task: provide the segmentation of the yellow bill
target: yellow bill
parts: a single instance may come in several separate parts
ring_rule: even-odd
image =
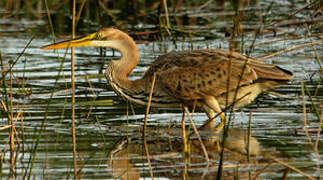
[[[98,38],[98,33],[94,33],[87,35],[87,36],[71,40],[69,40],[61,42],[56,43],[42,47],[41,48],[41,49],[46,50],[55,49],[66,48],[73,47],[88,46],[92,40],[97,40]]]

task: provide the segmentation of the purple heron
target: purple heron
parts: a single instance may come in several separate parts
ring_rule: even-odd
[[[227,119],[221,110],[227,105],[234,103],[235,107],[243,106],[252,102],[260,93],[274,88],[289,81],[293,75],[291,72],[273,64],[267,64],[235,52],[230,51],[213,49],[171,52],[158,57],[145,73],[141,79],[133,80],[128,79],[129,75],[139,62],[139,57],[138,48],[134,40],[127,34],[115,28],[107,28],[81,38],[57,43],[42,47],[44,50],[83,46],[100,47],[106,47],[118,50],[123,56],[118,60],[112,60],[106,69],[105,76],[111,86],[117,94],[130,101],[138,104],[145,105],[148,103],[148,97],[154,74],[156,79],[151,101],[151,107],[177,107],[190,105],[196,102],[198,106],[203,109],[211,120],[209,125],[213,126],[216,113],[220,116],[221,122],[217,127],[222,127]],[[231,73],[228,84],[228,65],[231,59]],[[227,84],[231,85],[227,89]]]

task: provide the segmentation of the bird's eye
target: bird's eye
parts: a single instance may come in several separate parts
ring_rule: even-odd
[[[96,34],[96,39],[99,40],[103,39],[102,38],[101,34],[99,33]]]

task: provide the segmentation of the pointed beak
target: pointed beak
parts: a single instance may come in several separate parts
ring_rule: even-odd
[[[87,35],[87,36],[71,40],[64,41],[62,42],[56,43],[41,47],[41,49],[45,50],[56,49],[66,48],[73,47],[89,46],[90,42],[94,40],[98,40],[98,33],[94,33]]]

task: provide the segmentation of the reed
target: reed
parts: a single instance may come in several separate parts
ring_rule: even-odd
[[[184,110],[188,115],[188,117],[190,121],[191,126],[192,126],[195,133],[199,141],[205,157],[207,163],[209,163],[210,160],[205,146],[202,140],[201,136],[200,136],[198,131],[193,120],[192,121],[191,115],[187,107],[185,106],[184,105]]]
[[[32,175],[35,161],[37,154],[38,147],[42,136],[42,134],[46,126],[46,124],[48,117],[48,113],[50,106],[52,102],[53,96],[59,80],[63,71],[63,65],[65,61],[66,58],[64,57],[61,61],[59,56],[58,54],[58,58],[60,62],[60,65],[58,73],[55,79],[54,86],[52,87],[50,97],[48,98],[48,102],[46,108],[45,107],[44,119],[42,122],[38,131],[38,135],[36,136],[33,148],[31,151],[31,155],[28,161],[27,167],[26,169],[23,177],[26,178],[30,179]],[[56,40],[56,38],[53,26],[51,19],[51,15],[50,11],[48,7],[47,0],[45,0],[45,5],[49,23],[50,27],[53,37],[54,43]],[[65,55],[67,54],[67,50],[66,49]],[[35,133],[37,132],[36,130]]]
[[[246,46],[245,41],[250,40],[242,25],[241,27],[243,15],[237,9],[234,21],[234,29],[231,38],[230,49],[239,49],[250,55],[256,46],[269,44],[275,46],[287,41],[309,38],[309,43],[304,43],[259,57],[264,60],[287,52],[308,47],[306,50],[312,48],[314,58],[318,65],[320,71],[315,76],[321,78],[321,72],[323,72],[319,51],[319,46],[323,42],[316,37],[322,36],[322,33],[310,33],[314,31],[307,25],[317,22],[320,18],[309,19],[304,21],[292,20],[296,15],[304,13],[314,6],[320,4],[317,0],[302,6],[296,10],[290,13],[280,21],[272,21],[270,12],[273,10],[271,4],[267,10],[267,15],[260,15],[265,18],[260,20],[261,26],[250,33],[255,33],[250,46]],[[177,2],[164,0],[153,4],[145,1],[132,1],[138,9],[136,11],[139,17],[149,16],[148,12],[156,9],[156,3],[163,12],[160,25],[156,25],[157,28],[146,32],[153,32],[134,36],[147,36],[148,41],[154,40],[162,36],[162,39],[171,40],[176,44],[180,38],[189,40],[189,46],[183,45],[181,46],[186,49],[195,49],[195,37],[204,37],[205,40],[212,39],[224,38],[212,33],[203,33],[198,29],[191,29],[182,27],[180,23],[171,25],[176,17],[171,16],[183,7],[189,10],[202,9],[207,8],[212,2],[185,1]],[[19,150],[16,150],[20,143],[24,144],[24,127],[23,120],[25,115],[15,105],[15,77],[12,68],[20,60],[19,56],[14,62],[9,70],[1,59],[2,75],[3,73],[1,92],[5,98],[1,99],[0,107],[3,107],[3,112],[8,120],[8,125],[0,127],[0,131],[5,131],[10,130],[10,141],[14,143],[13,151],[7,151],[14,155],[9,157],[12,164],[16,163],[19,156]],[[303,124],[305,133],[304,137],[314,152],[316,158],[320,160],[319,147],[323,117],[320,105],[316,98],[320,92],[321,80],[316,84],[317,88],[313,94],[309,84],[305,80],[301,83],[303,103]],[[249,150],[250,146],[252,111],[250,111],[248,133],[246,139],[248,164],[230,165],[226,165],[223,158],[219,166],[216,166],[220,173],[227,169],[231,171],[234,167],[237,171],[237,177],[240,177],[239,171],[242,167],[249,168],[249,179],[255,179],[263,174],[264,171],[253,171],[249,167],[265,168],[270,168],[274,170],[283,170],[282,179],[288,178],[292,173],[299,173],[310,179],[310,173],[306,174],[309,168],[314,168],[319,169],[319,166],[314,167],[313,163],[289,162],[285,162],[280,159],[273,160],[265,164],[251,164]],[[122,19],[123,11],[133,5],[128,1],[123,0],[119,1],[113,0],[106,3],[108,1],[97,1],[97,6],[93,8],[101,14],[94,18],[93,22],[99,22],[99,26],[104,26],[114,24],[118,27],[129,28],[128,22],[139,22],[145,24],[146,20],[141,20],[131,21]],[[62,69],[65,58],[62,61],[59,57],[60,65],[60,69],[51,92],[50,98],[44,114],[44,121],[35,133],[35,142],[32,147],[32,156],[26,170],[22,172],[24,177],[29,179],[35,176],[33,172],[35,160],[37,159],[37,148],[40,144],[42,133],[46,127],[46,122],[49,117],[49,109],[52,103],[52,99],[59,78],[66,78]],[[25,10],[30,13],[26,16],[36,17],[44,15],[36,11],[38,2],[35,0],[27,2],[21,1],[18,6],[11,0],[7,0],[0,3],[5,9],[4,17],[11,18],[18,14],[19,10]],[[294,35],[286,33],[280,34],[282,36],[281,40],[277,40],[262,42],[257,42],[257,38],[266,30],[277,31],[276,27],[293,26],[301,24],[306,28],[307,34],[301,35]],[[73,148],[73,162],[77,162],[77,154],[74,154],[77,145],[75,127],[75,104],[89,106],[106,105],[110,105],[114,102],[111,100],[99,100],[88,102],[75,102],[75,94],[74,96],[72,119],[74,124],[72,128]],[[76,4],[68,3],[64,0],[50,2],[44,1],[47,9],[47,15],[53,37],[55,39],[54,27],[51,21],[50,13],[49,9],[53,10],[58,8],[71,9]],[[77,4],[80,8],[78,12],[74,9],[73,16],[74,26],[73,24],[74,31],[77,24],[82,25],[80,19],[82,11],[87,11],[85,15],[89,16],[93,3],[88,1],[83,0]],[[187,139],[192,133],[188,133],[185,129],[185,112],[189,113],[187,108],[187,111],[183,110],[182,126],[183,152],[183,157],[190,153],[189,146],[190,145]],[[104,143],[108,143],[108,138],[102,128],[103,123],[99,116],[95,116],[95,124],[99,128],[99,132]],[[230,112],[229,120],[226,124],[224,133],[230,129],[232,124],[234,103],[224,111]],[[134,109],[132,105],[127,103],[126,110],[127,124],[127,137],[129,132],[129,113],[134,113]],[[82,161],[78,164],[74,165],[74,178],[81,178],[80,174],[82,170]],[[189,178],[189,173],[193,168],[189,167],[191,162],[188,161],[183,168],[183,178]],[[9,162],[4,158],[7,152],[4,152],[4,155],[0,154],[0,177],[3,173],[2,168]],[[162,155],[150,155],[147,143],[145,139],[146,156],[147,160],[162,157]],[[150,111],[149,106],[147,106],[143,132],[145,132]],[[66,115],[65,106],[70,104],[67,103],[68,99],[65,99],[63,108],[61,114],[61,122]],[[17,83],[26,94],[24,77],[21,86],[17,77]],[[149,164],[149,171],[151,178],[155,172],[150,161]],[[104,22],[100,19],[106,15],[111,18],[111,22]],[[239,36],[242,37],[241,44],[234,44],[235,38]],[[91,118],[92,111],[87,112],[87,120]],[[306,119],[309,114],[314,114],[314,119]],[[225,140],[226,136],[224,134],[223,139],[223,149],[226,147]],[[15,129],[16,121],[18,125],[20,117],[20,128]],[[308,127],[315,123],[319,124],[311,129]],[[190,117],[191,125],[194,131],[193,119]],[[75,82],[74,87],[70,92],[75,93]],[[175,158],[181,154],[178,153],[171,158]],[[119,12],[117,11],[119,6],[122,6]],[[20,56],[24,55],[25,51],[18,55]],[[139,159],[139,157],[135,157],[130,160]],[[231,87],[229,82],[226,87]],[[167,37],[167,33],[173,36]],[[65,80],[66,89],[68,85]],[[235,94],[240,90],[237,88]],[[172,128],[170,123],[168,129]],[[230,65],[227,70],[230,72]],[[73,77],[76,81],[78,77]],[[49,173],[44,170],[44,174]],[[16,138],[20,135],[20,139]],[[222,177],[221,174],[217,177]]]
[[[315,46],[313,44],[312,49],[313,51],[315,56],[315,60],[316,60],[321,70],[321,73],[323,73],[323,68],[319,55]],[[307,37],[308,37],[311,43],[313,43],[313,40],[311,36],[312,35],[310,31],[310,29],[308,25],[309,24],[305,24],[306,29],[307,33]]]
[[[7,89],[7,85],[6,78],[5,78],[7,73],[6,73],[7,71],[5,66],[7,66],[4,63],[4,59],[2,58],[2,54],[0,50],[1,71],[2,73],[2,83],[4,95],[4,100],[5,102],[2,101],[3,107],[5,107],[6,111],[5,110],[7,117],[8,123],[9,125],[9,121],[11,117],[10,114],[10,110],[8,110],[9,104],[9,94]]]
[[[181,123],[181,127],[182,133],[181,131],[182,136],[183,148],[183,154],[184,162],[187,157],[189,153],[188,148],[187,139],[185,127],[186,127],[185,122],[185,116],[186,112],[183,110]]]
[[[166,25],[166,30],[169,36],[171,36],[171,32],[167,29],[170,28],[170,25],[168,13],[167,0],[163,0],[162,2],[163,2],[164,11],[165,13],[166,23],[167,27]]]
[[[315,178],[314,178],[308,174],[306,173],[305,173],[299,169],[285,162],[273,157],[272,159],[276,162],[277,162],[282,165],[300,174],[304,176],[308,179],[313,180],[315,180]]]
[[[105,146],[106,144],[106,140],[104,134],[104,132],[102,128],[98,117],[96,115],[96,119],[100,132],[101,135],[104,143]]]
[[[13,92],[12,85],[12,80],[13,78],[12,69],[11,67],[9,71],[10,77],[10,88],[9,92],[10,104],[10,108],[7,109],[10,109],[10,125],[11,125],[9,138],[10,148],[10,173],[9,178],[13,178],[15,173],[15,168],[14,151],[15,146],[14,143],[14,130],[13,115],[13,107],[12,90]]]
[[[73,151],[73,161],[74,175],[74,179],[78,179],[77,169],[77,149],[76,140],[75,121],[75,76],[74,63],[75,65],[74,58],[74,47],[71,47],[71,78],[72,94],[71,98],[72,108],[71,116],[72,122],[72,133]],[[72,20],[72,39],[76,38],[75,37],[75,24],[76,6],[76,2],[77,1],[73,0]]]
[[[258,60],[262,60],[267,59],[274,56],[290,51],[300,48],[306,47],[308,46],[312,46],[316,45],[323,44],[323,41],[322,40],[318,40],[320,41],[317,41],[309,43],[305,43],[296,45],[282,50],[266,55],[258,58]]]
[[[252,111],[250,111],[249,114],[249,122],[247,136],[246,147],[247,145],[246,149],[247,153],[247,162],[249,165],[251,156],[250,153],[251,145],[250,141],[251,137],[251,133],[252,125],[251,127],[252,119]],[[249,168],[248,173],[248,174],[249,180],[253,179],[252,178],[252,172]]]
[[[0,128],[1,130],[8,129],[9,131],[9,154],[10,152],[9,159],[9,178],[13,178],[17,175],[16,168],[16,164],[17,160],[21,147],[21,142],[19,138],[19,134],[15,126],[19,118],[21,119],[20,129],[23,136],[23,109],[19,109],[15,110],[14,106],[14,80],[16,80],[15,84],[16,83],[22,87],[23,89],[22,93],[28,93],[24,89],[24,81],[21,84],[18,79],[14,79],[13,69],[16,64],[24,54],[26,50],[29,46],[33,38],[31,39],[13,62],[7,66],[4,64],[4,60],[0,51],[1,70],[2,76],[3,94],[5,102],[1,100],[1,105],[3,108],[6,115],[7,115],[8,125]],[[9,84],[8,86],[6,79],[9,74]],[[17,95],[19,98],[19,92],[17,89]],[[7,88],[9,85],[9,90],[9,92]]]
[[[146,136],[145,134],[147,125],[148,117],[149,114],[151,101],[154,88],[156,77],[156,76],[154,73],[153,76],[151,87],[149,94],[149,96],[146,110],[144,122],[142,133],[144,133],[141,135],[143,135],[145,151],[147,158],[146,158],[148,163],[149,171],[151,177],[153,180],[153,173],[150,159],[150,155],[148,147],[146,140]]]
[[[226,146],[226,139],[228,135],[229,127],[229,125],[232,119],[232,115],[234,106],[234,103],[233,103],[232,105],[231,112],[229,116],[228,120],[229,121],[224,123],[223,131],[222,144],[222,148],[220,154],[219,166],[218,167],[217,175],[216,179],[218,180],[222,179],[223,173],[224,154],[224,150]],[[232,34],[230,38],[229,49],[231,54],[233,52],[234,50],[234,41],[237,35],[241,33],[240,30],[240,26],[243,15],[244,14],[238,10],[243,6],[240,2],[232,4],[235,6],[235,18],[233,22],[234,26]],[[229,59],[229,62],[227,66],[227,73],[226,92],[230,92],[230,85],[232,69],[232,54],[231,55]],[[229,107],[230,105],[228,102],[230,93],[226,93],[226,98],[225,107]],[[235,97],[234,101],[235,102],[236,97],[238,92],[238,88],[236,88]],[[247,62],[247,60],[246,60],[242,74],[244,73]],[[227,116],[227,110],[224,110],[225,115]],[[240,83],[242,76],[241,77],[238,84]]]
[[[303,81],[302,83],[302,87],[303,105],[303,130],[304,128],[306,138],[308,141],[313,150],[314,153],[317,160],[317,170],[320,171],[320,164],[321,160],[320,153],[318,148],[318,144],[321,131],[322,121],[322,119],[319,113],[318,107],[317,107],[315,102],[314,102],[312,97],[305,83]],[[316,130],[317,132],[314,143],[313,143],[312,139],[309,134],[309,131],[307,119],[307,111],[306,106],[305,91],[310,101],[311,101],[314,112],[316,115],[319,121],[318,126]]]

